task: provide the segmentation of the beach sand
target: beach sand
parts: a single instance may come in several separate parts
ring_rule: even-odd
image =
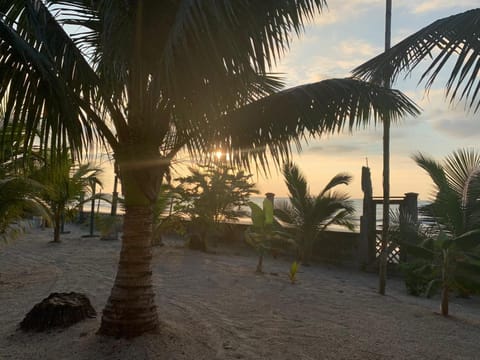
[[[89,230],[70,226],[71,233],[63,235],[63,243],[51,244],[52,231],[35,229],[0,249],[0,359],[268,359],[284,360],[293,359],[474,359],[480,357],[480,302],[478,298],[466,299],[452,298],[450,318],[438,316],[439,300],[407,296],[401,279],[390,279],[387,284],[387,296],[377,295],[377,275],[318,264],[301,268],[296,285],[290,284],[287,274],[290,263],[287,259],[265,259],[265,275],[255,275],[256,257],[248,252],[219,247],[214,249],[216,253],[202,253],[186,249],[173,240],[154,250],[153,273],[158,311],[162,324],[159,332],[128,340],[97,336],[102,311],[113,283],[121,242],[80,237]],[[60,292],[78,291],[87,294],[98,313],[97,318],[86,320],[68,328],[44,333],[25,333],[17,329],[20,322],[33,305],[55,291]]]

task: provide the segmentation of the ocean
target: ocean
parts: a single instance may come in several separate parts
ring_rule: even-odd
[[[355,231],[358,232],[360,228],[360,217],[363,211],[363,199],[351,199],[352,202],[355,209],[355,212],[353,216],[353,222],[355,227]],[[111,210],[111,204],[105,201],[101,200],[97,200],[95,204],[95,212],[105,213],[109,214]],[[381,227],[383,212],[382,206],[378,205],[376,209],[377,227]],[[252,197],[251,201],[255,203],[261,207],[264,199],[263,197]],[[239,224],[250,224],[250,217],[243,217],[239,219]],[[275,203],[283,201],[288,201],[288,197],[275,197]],[[398,210],[398,205],[390,204],[390,211],[394,212]],[[332,226],[330,230],[337,231],[341,231],[346,228],[344,228],[337,226]],[[89,213],[91,206],[90,208],[90,204],[84,204],[84,211]],[[117,214],[123,214],[123,208],[118,205]],[[419,207],[424,205],[429,202],[423,201],[419,201]],[[421,217],[419,214],[420,222],[423,222]],[[244,210],[249,211],[248,207]]]

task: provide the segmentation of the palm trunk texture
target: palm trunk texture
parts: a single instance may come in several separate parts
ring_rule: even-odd
[[[379,269],[379,294],[385,295],[386,287],[387,268],[388,258],[389,227],[390,205],[390,119],[388,116],[383,119],[383,204],[382,227],[382,234],[380,258]],[[392,0],[386,0],[385,37],[385,50],[390,49],[391,37]],[[388,77],[384,79],[384,86],[388,88],[390,87],[390,78]]]
[[[127,206],[124,219],[124,230],[118,270],[112,291],[103,313],[99,334],[120,337],[134,337],[146,332],[155,330],[159,327],[159,322],[152,284],[151,260],[152,256],[151,240],[152,232],[152,210],[150,206]]]
[[[60,242],[60,233],[61,217],[61,212],[56,210],[54,214],[54,225],[53,223],[54,229],[54,237],[53,242],[57,242],[56,243]]]
[[[263,254],[262,252],[259,256],[257,265],[256,270],[257,273],[263,273]]]

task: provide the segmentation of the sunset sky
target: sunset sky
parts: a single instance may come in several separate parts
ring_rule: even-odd
[[[273,71],[283,73],[288,87],[333,78],[349,76],[352,69],[383,51],[384,35],[385,0],[352,0],[348,1],[330,0],[328,9],[307,26],[300,39],[294,39],[290,50]],[[421,200],[428,200],[433,190],[432,182],[411,159],[411,155],[419,151],[439,159],[461,147],[475,147],[480,139],[480,120],[478,114],[468,113],[462,103],[453,108],[444,100],[443,79],[439,79],[429,93],[425,95],[423,85],[417,86],[419,71],[407,79],[401,78],[392,86],[405,92],[424,110],[419,118],[407,118],[391,128],[391,196],[402,195],[406,192],[418,192]],[[366,164],[366,158],[371,169],[374,192],[377,196],[382,195],[382,128],[372,126],[367,129],[310,141],[301,154],[294,154],[294,160],[306,175],[312,193],[318,193],[331,177],[340,172],[350,172],[354,177],[354,182],[345,190],[354,198],[362,198],[360,182],[361,167]],[[392,24],[392,45],[437,19],[478,7],[478,0],[415,0],[393,1]],[[269,178],[255,176],[260,192],[272,191],[279,196],[287,196],[287,191],[280,174],[274,171]],[[104,192],[111,192],[111,176],[106,176]]]
[[[278,66],[277,71],[284,73],[289,87],[330,78],[349,76],[352,69],[383,51],[384,35],[385,0],[361,0],[339,1],[330,0],[328,11],[317,17],[314,23],[308,26],[303,36],[292,43],[291,51],[286,55]],[[453,109],[444,99],[444,77],[438,81],[426,96],[423,85],[417,86],[420,71],[406,79],[400,78],[393,87],[402,90],[424,109],[419,118],[407,118],[391,128],[391,195],[402,195],[406,192],[418,192],[422,200],[427,200],[432,193],[433,186],[429,178],[411,159],[411,155],[419,151],[439,159],[461,147],[476,147],[480,139],[480,123],[479,114],[468,113],[460,103]],[[346,171],[354,175],[354,181],[346,190],[355,198],[362,198],[360,181],[361,167],[368,161],[372,176],[374,195],[382,195],[382,126],[371,127],[367,130],[355,131],[351,134],[338,135],[310,142],[300,155],[295,155],[295,160],[304,172],[311,187],[311,193],[318,193],[331,177],[337,173]],[[474,8],[479,6],[478,0],[433,0],[427,1],[393,0],[392,23],[392,45],[414,32],[438,19]],[[286,196],[286,189],[279,175],[267,179],[257,179],[262,192],[271,191],[281,196]]]

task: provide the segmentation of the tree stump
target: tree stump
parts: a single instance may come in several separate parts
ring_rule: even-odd
[[[84,319],[89,318],[95,318],[96,312],[89,300],[85,295],[80,293],[71,292],[69,293],[51,293],[48,297],[37,304],[31,310],[25,317],[20,324],[20,328],[25,331],[33,330],[36,331],[43,331],[57,327],[67,327]]]

